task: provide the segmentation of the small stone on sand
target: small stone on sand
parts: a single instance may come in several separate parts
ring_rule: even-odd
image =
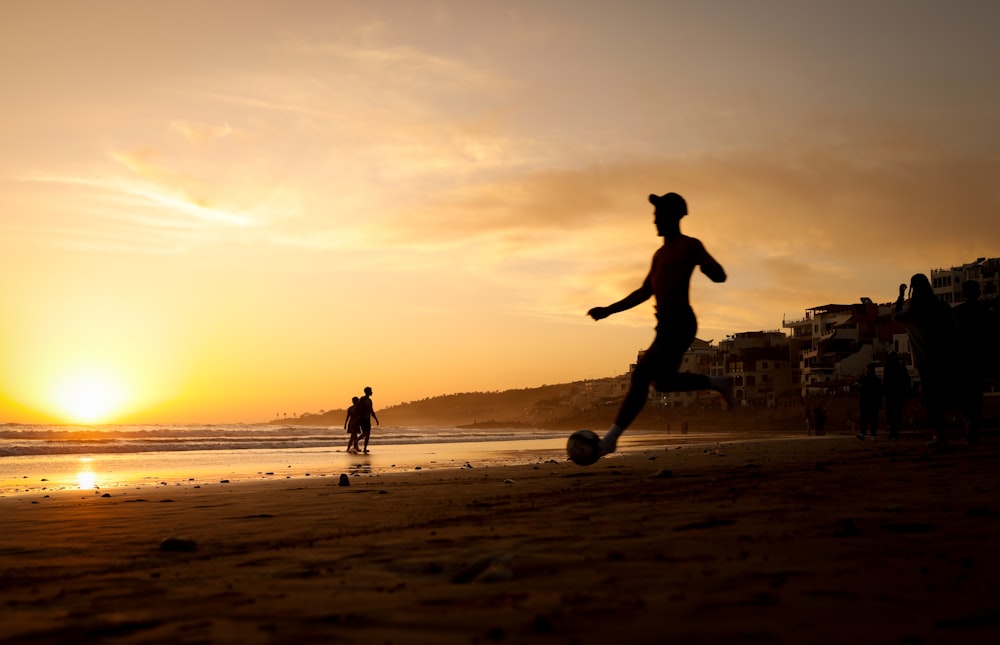
[[[197,550],[197,545],[194,540],[174,537],[168,537],[162,541],[159,547],[161,551],[172,552],[193,552]]]

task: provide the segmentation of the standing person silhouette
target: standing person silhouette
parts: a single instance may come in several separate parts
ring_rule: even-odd
[[[888,354],[883,374],[883,388],[885,403],[885,415],[890,439],[899,439],[902,422],[902,414],[910,388],[910,378],[906,366],[901,363],[897,352],[893,351]]]
[[[949,403],[953,401],[962,376],[958,359],[958,327],[950,306],[935,295],[930,282],[925,274],[916,274],[911,277],[909,305],[905,304],[906,284],[899,284],[899,293],[894,309],[894,318],[903,324],[908,334],[916,368],[919,374],[921,399],[932,430],[930,446],[940,446],[946,443],[945,428],[946,414]]]
[[[344,424],[345,428],[350,435],[347,447],[347,452],[352,452],[352,445],[354,453],[359,451],[359,441],[360,423],[355,413],[359,398],[355,396],[352,399],[352,404],[348,409]]]
[[[663,244],[654,254],[650,271],[640,287],[614,304],[590,309],[587,314],[596,321],[632,308],[655,297],[657,323],[655,340],[639,360],[633,372],[630,385],[613,424],[601,440],[599,453],[603,456],[615,451],[618,438],[640,413],[646,402],[651,384],[659,391],[690,391],[711,389],[721,393],[729,407],[733,407],[732,382],[729,378],[679,372],[684,353],[689,349],[697,330],[697,320],[689,301],[690,278],[696,266],[714,283],[724,283],[727,277],[723,268],[707,251],[700,240],[680,233],[680,220],[688,213],[686,201],[675,192],[661,195],[649,195],[649,201],[654,207],[654,221],[658,235],[663,238]]]
[[[996,359],[996,340],[997,322],[992,313],[980,300],[981,287],[978,281],[968,280],[962,283],[964,301],[953,308],[960,335],[960,346],[965,382],[962,397],[967,436],[969,443],[979,443],[981,439],[981,427],[984,391],[989,370]]]
[[[858,382],[860,395],[859,400],[859,431],[856,438],[863,441],[867,431],[874,442],[877,436],[879,410],[882,406],[883,384],[876,374],[874,365],[870,364],[865,367],[864,372]]]
[[[372,391],[372,387],[364,387],[364,396],[358,399],[358,403],[355,406],[355,414],[357,416],[364,442],[363,453],[369,453],[368,446],[372,429],[371,420],[373,417],[377,425],[379,424],[378,418],[374,411],[371,399]]]

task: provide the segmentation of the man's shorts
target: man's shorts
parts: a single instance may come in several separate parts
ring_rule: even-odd
[[[693,310],[688,309],[687,311],[667,316],[658,314],[657,318],[656,337],[637,364],[635,372],[647,375],[653,383],[662,379],[667,380],[676,375],[681,366],[685,354],[694,340],[697,330],[697,322]]]

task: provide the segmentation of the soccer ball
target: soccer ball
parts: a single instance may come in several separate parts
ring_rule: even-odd
[[[600,437],[590,430],[585,429],[574,432],[569,438],[567,444],[567,453],[570,460],[579,465],[584,466],[590,465],[596,462],[600,457]]]

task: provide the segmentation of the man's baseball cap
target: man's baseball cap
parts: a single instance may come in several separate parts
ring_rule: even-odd
[[[685,200],[677,193],[670,192],[660,196],[654,194],[650,194],[648,199],[657,209],[669,214],[677,215],[679,218],[689,214]]]

